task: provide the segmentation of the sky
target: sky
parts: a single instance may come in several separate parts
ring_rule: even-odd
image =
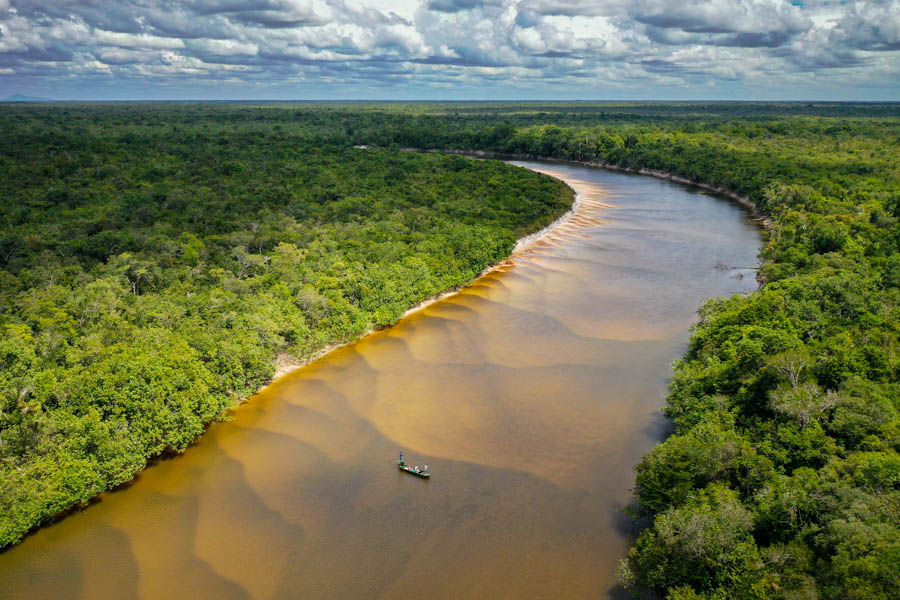
[[[0,99],[15,93],[64,100],[303,100],[336,99],[409,100],[900,100],[900,0],[857,1],[703,0],[0,0]]]

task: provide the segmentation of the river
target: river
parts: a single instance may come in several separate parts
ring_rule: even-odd
[[[635,464],[666,432],[661,414],[671,362],[682,353],[702,299],[752,291],[760,234],[744,210],[731,203],[670,182],[562,163],[511,161],[562,178],[578,192],[581,205],[571,221],[459,292],[281,379],[236,410],[232,421],[214,425],[187,453],[147,468],[132,485],[34,534],[0,556],[0,598],[332,598],[336,599],[585,598],[619,597],[613,572],[634,535],[628,518],[620,512],[629,502]],[[401,449],[411,464],[428,464],[433,476],[426,481],[398,471],[395,462]]]

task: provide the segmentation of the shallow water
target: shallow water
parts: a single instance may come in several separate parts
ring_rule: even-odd
[[[702,298],[752,291],[760,234],[741,209],[730,203],[664,181],[563,164],[513,161],[564,179],[579,192],[581,207],[573,221],[460,292],[276,382],[238,410],[233,421],[216,425],[187,453],[147,469],[133,485],[33,535],[0,556],[1,598],[599,598],[616,596],[614,569],[630,544],[631,526],[619,510],[629,502],[634,466],[665,432],[660,413],[671,361],[680,355]],[[410,464],[428,464],[434,476],[426,481],[398,471],[394,463],[401,449]]]

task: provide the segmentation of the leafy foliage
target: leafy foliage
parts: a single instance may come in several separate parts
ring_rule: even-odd
[[[273,354],[285,349],[299,356],[396,319],[412,302],[461,283],[508,252],[516,236],[548,223],[568,206],[568,192],[542,177],[460,157],[397,153],[397,147],[473,150],[559,158],[668,173],[746,198],[769,218],[756,294],[706,302],[685,357],[676,363],[666,410],[676,430],[638,465],[635,493],[649,521],[621,569],[623,581],[673,599],[778,598],[888,599],[900,588],[900,365],[897,353],[900,276],[900,104],[684,103],[430,104],[38,106],[4,108],[0,115],[0,190],[9,201],[0,204],[0,421],[2,472],[0,545],[11,543],[39,520],[131,477],[154,452],[182,449],[207,421],[269,378]],[[352,150],[354,143],[393,149],[377,152]]]
[[[0,114],[0,232],[0,499],[0,547],[18,541],[30,528],[55,514],[133,478],[151,456],[185,450],[207,425],[272,378],[276,354],[285,352],[304,359],[329,344],[351,340],[370,329],[392,324],[411,306],[436,293],[463,284],[508,255],[517,237],[549,224],[572,204],[571,190],[556,180],[494,161],[393,151],[368,151],[327,144],[304,131],[284,132],[268,123],[216,123],[233,109],[214,109],[181,125],[179,108],[150,108],[128,107],[133,118],[123,119],[117,107],[84,107],[48,110],[4,109]]]
[[[504,153],[554,157],[671,174],[746,198],[772,220],[766,233],[759,278],[764,287],[751,296],[709,301],[703,308],[686,356],[676,363],[666,414],[675,421],[675,434],[659,445],[638,465],[635,491],[643,514],[653,522],[640,536],[621,570],[623,583],[674,598],[893,598],[900,587],[900,487],[897,468],[900,463],[900,363],[897,352],[900,290],[900,147],[898,106],[770,105],[574,105],[501,105],[446,108],[445,125],[434,115],[421,114],[416,119],[436,122],[437,135],[422,133],[422,127],[387,123],[378,136],[401,145],[491,150]],[[487,114],[506,122],[489,124]]]

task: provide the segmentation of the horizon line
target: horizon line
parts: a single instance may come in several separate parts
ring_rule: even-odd
[[[595,103],[599,104],[632,103],[684,104],[697,103],[748,103],[765,104],[769,103],[804,104],[900,104],[900,100],[858,100],[770,99],[766,100],[748,99],[706,99],[702,98],[674,100],[650,99],[473,99],[374,99],[352,99],[348,98],[328,99],[324,98],[314,99],[287,99],[265,98],[223,99],[197,98],[163,99],[63,99],[30,97],[19,94],[14,94],[0,100],[0,104],[11,104],[106,103],[372,103],[395,104],[436,103],[482,103],[489,104],[512,103]],[[24,99],[16,100],[17,95]]]

